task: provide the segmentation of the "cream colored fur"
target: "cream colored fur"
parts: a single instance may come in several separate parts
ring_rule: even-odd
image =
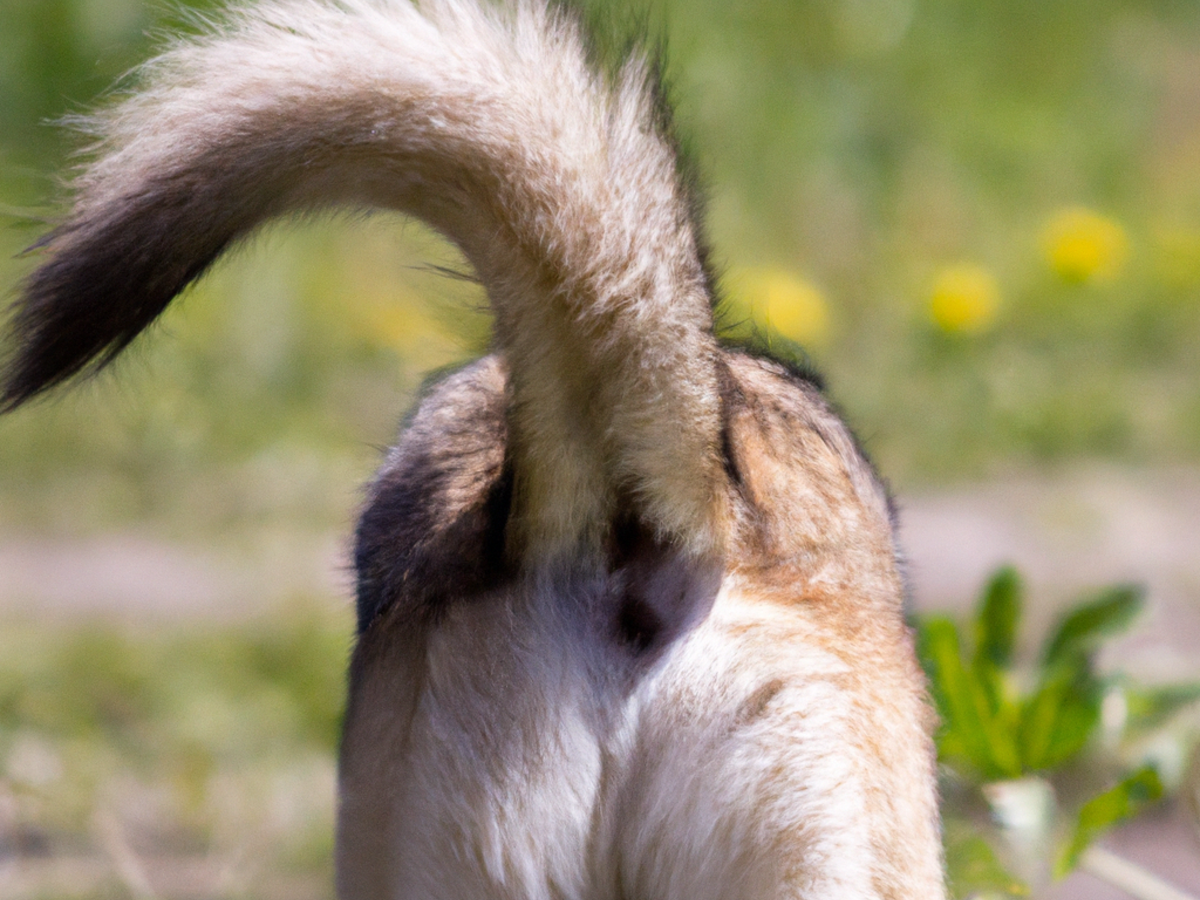
[[[575,21],[528,0],[501,6],[455,0],[430,0],[417,7],[403,0],[267,0],[241,10],[217,37],[182,44],[147,66],[146,88],[102,120],[103,154],[79,181],[78,219],[121,200],[161,173],[178,173],[209,152],[235,166],[278,141],[328,134],[330,143],[311,147],[290,188],[257,214],[345,204],[387,207],[418,215],[460,245],[488,289],[497,315],[497,336],[512,367],[516,439],[537,465],[521,468],[529,499],[525,514],[537,553],[573,547],[577,536],[607,517],[613,483],[624,483],[646,501],[658,526],[703,550],[719,543],[719,425],[710,310],[685,199],[676,185],[674,154],[657,133],[644,62],[634,57],[610,86],[589,67]]]

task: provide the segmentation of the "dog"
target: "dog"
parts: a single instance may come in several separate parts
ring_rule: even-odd
[[[15,302],[1,404],[11,410],[61,382],[108,364],[223,252],[273,216],[350,208],[398,210],[424,220],[459,245],[487,292],[495,317],[495,352],[443,379],[424,396],[369,489],[356,537],[357,631],[340,756],[336,864],[340,898],[455,899],[702,900],[709,898],[944,898],[932,731],[935,724],[902,610],[904,591],[887,491],[812,378],[764,355],[722,345],[714,335],[715,283],[700,225],[700,202],[680,153],[656,66],[637,50],[610,70],[593,63],[579,15],[541,0],[268,0],[228,12],[208,34],[176,44],[146,66],[138,91],[91,120],[98,146],[76,181],[73,209],[37,246],[42,258]]]

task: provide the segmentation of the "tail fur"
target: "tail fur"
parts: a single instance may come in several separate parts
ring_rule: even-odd
[[[650,66],[636,55],[610,76],[593,69],[573,18],[536,0],[519,0],[502,8],[472,0],[296,0],[270,0],[233,14],[217,33],[173,47],[146,67],[143,90],[94,120],[99,137],[95,161],[80,174],[70,217],[38,245],[48,258],[28,279],[12,318],[15,351],[4,373],[1,407],[12,409],[57,383],[113,359],[225,250],[269,217],[342,207],[393,208],[424,219],[459,245],[484,283],[495,312],[497,344],[508,371],[511,433],[525,535],[545,551],[596,538],[620,497],[630,498],[650,525],[695,551],[716,549],[724,515],[717,344],[712,336],[709,280],[698,241],[692,196],[678,176],[678,160]]]

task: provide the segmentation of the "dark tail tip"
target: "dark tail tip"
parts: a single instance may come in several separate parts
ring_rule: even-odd
[[[102,221],[86,221],[66,226],[49,235],[38,250],[51,255],[27,280],[9,321],[10,351],[0,373],[0,412],[8,412],[81,373],[97,371],[107,365],[162,313],[174,297],[201,274],[231,241],[239,229],[230,219],[210,216],[204,227],[189,226],[177,204],[163,203],[161,197],[147,197],[113,211]]]
[[[0,411],[8,412],[84,371],[103,367],[162,311],[176,291],[139,284],[137,255],[119,235],[106,235],[89,243],[68,232],[60,232],[47,243],[55,255],[28,278],[8,324],[13,346],[3,372]]]

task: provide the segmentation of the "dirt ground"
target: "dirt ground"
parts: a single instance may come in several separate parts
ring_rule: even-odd
[[[1060,608],[1087,590],[1120,581],[1140,583],[1147,589],[1148,613],[1134,635],[1117,646],[1107,662],[1154,681],[1200,677],[1200,469],[1142,472],[1087,467],[1063,473],[900,497],[903,533],[916,609],[967,609],[987,574],[999,564],[1014,563],[1025,576],[1029,592],[1026,634],[1040,634]],[[0,535],[0,618],[30,615],[71,618],[89,614],[141,622],[176,623],[200,616],[227,619],[270,614],[289,598],[304,594],[327,597],[350,613],[346,536],[308,533],[239,536],[199,547],[167,542],[148,534],[123,533],[66,541]],[[1180,889],[1200,897],[1200,849],[1195,816],[1180,806],[1144,817],[1105,839],[1105,846],[1157,873]],[[1082,873],[1055,888],[1056,900],[1117,900],[1129,896]]]
[[[973,603],[986,573],[1007,562],[1017,565],[1029,589],[1026,630],[1031,638],[1041,634],[1060,610],[1088,590],[1119,582],[1144,586],[1148,610],[1132,636],[1115,647],[1118,663],[1146,679],[1163,680],[1200,675],[1200,470],[1141,472],[1087,467],[1056,476],[1012,480],[922,496],[900,497],[902,541],[907,553],[915,603],[919,609],[964,609]]]

